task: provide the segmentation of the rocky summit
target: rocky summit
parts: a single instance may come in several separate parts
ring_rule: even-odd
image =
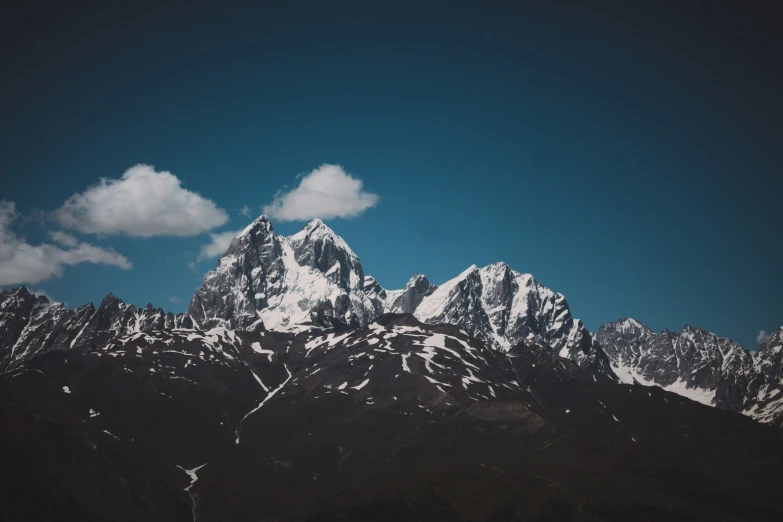
[[[239,234],[191,300],[188,313],[201,327],[223,326],[230,329],[292,331],[340,323],[350,327],[365,326],[384,312],[409,313],[426,323],[449,323],[460,327],[498,349],[506,351],[523,340],[533,340],[546,345],[562,356],[605,373],[611,373],[607,358],[582,323],[572,317],[565,297],[546,288],[529,275],[516,272],[503,262],[480,268],[474,266],[439,287],[430,283],[424,275],[415,274],[402,290],[386,290],[373,278],[365,275],[361,262],[345,241],[320,220],[315,220],[291,237],[277,236],[267,216],[261,216]]]
[[[139,309],[110,294],[99,304],[71,309],[21,288],[0,292],[0,452],[4,464],[0,490],[5,519],[43,521],[363,521],[367,520],[562,521],[782,521],[783,505],[778,489],[783,476],[783,328],[775,332],[754,356],[739,344],[694,327],[656,333],[633,318],[605,324],[594,336],[571,312],[565,297],[503,263],[471,268],[437,286],[418,273],[400,290],[388,290],[366,273],[356,253],[325,224],[317,219],[292,236],[278,236],[264,215],[238,234],[194,295],[186,313],[175,315],[149,305]]]

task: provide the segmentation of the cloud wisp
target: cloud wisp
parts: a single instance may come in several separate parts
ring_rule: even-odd
[[[78,239],[73,235],[66,232],[57,230],[58,231],[50,231],[46,234],[54,241],[61,245],[68,247],[76,247],[79,243]]]
[[[768,340],[770,336],[765,330],[760,330],[757,336],[756,340],[757,344],[761,345],[762,344]]]
[[[100,247],[79,241],[68,233],[58,237],[57,241],[66,248],[44,243],[37,245],[31,245],[23,238],[16,235],[11,229],[11,225],[19,216],[14,203],[9,201],[0,201],[0,285],[33,284],[53,278],[61,276],[65,266],[83,263],[91,263],[115,266],[126,270],[132,268],[132,264],[127,258],[113,250]]]
[[[325,164],[301,178],[299,185],[291,191],[278,193],[270,204],[263,206],[263,212],[273,218],[283,221],[301,221],[316,218],[326,219],[355,217],[377,204],[379,196],[363,190],[363,182],[345,171],[341,166]]]
[[[239,231],[228,231],[224,232],[210,234],[210,242],[202,246],[196,261],[197,262],[217,257],[223,254],[228,248],[233,240],[239,233]]]
[[[103,178],[94,186],[81,193],[73,194],[54,214],[55,219],[65,228],[89,234],[115,235],[120,234],[141,237],[164,236],[194,236],[223,225],[229,220],[226,212],[212,201],[182,187],[181,181],[172,173],[165,171],[158,172],[150,165],[139,164],[127,170],[120,179]]]

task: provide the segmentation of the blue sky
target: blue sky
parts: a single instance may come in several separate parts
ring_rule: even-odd
[[[46,234],[63,228],[52,212],[105,178],[118,179],[133,165],[147,164],[176,176],[182,187],[214,202],[229,221],[224,224],[205,207],[190,206],[193,236],[168,234],[137,238],[121,231],[93,233],[71,222],[75,238],[101,250],[104,262],[63,265],[61,274],[30,285],[72,305],[98,301],[109,291],[128,301],[182,311],[214,259],[194,263],[210,234],[243,228],[281,190],[323,164],[339,164],[379,200],[356,218],[326,220],[360,256],[366,271],[388,288],[401,287],[415,271],[440,284],[471,265],[503,260],[566,296],[574,314],[594,330],[604,322],[631,315],[656,330],[695,324],[755,348],[757,333],[783,325],[783,284],[780,204],[783,184],[780,40],[772,15],[747,6],[732,13],[707,3],[678,3],[676,10],[599,2],[590,10],[529,4],[472,6],[440,3],[368,3],[214,9],[215,4],[196,2],[185,8],[164,4],[154,8],[80,7],[19,8],[2,22],[0,91],[3,168],[0,199],[14,202],[17,216],[8,229],[31,246],[54,241]],[[274,222],[283,235],[297,231],[305,222]],[[63,244],[56,255],[74,259]]]

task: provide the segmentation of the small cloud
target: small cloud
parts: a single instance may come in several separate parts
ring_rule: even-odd
[[[210,243],[203,245],[197,258],[196,262],[221,256],[228,248],[233,240],[240,231],[228,231],[226,232],[216,233],[210,234]],[[195,264],[190,267],[194,268]]]
[[[341,166],[325,164],[302,177],[298,187],[287,192],[278,193],[274,198],[273,202],[263,207],[263,213],[281,221],[296,221],[317,218],[327,219],[334,218],[348,218],[357,216],[377,204],[379,197],[375,194],[364,191],[362,181],[345,172]]]
[[[90,234],[122,234],[141,237],[164,236],[194,236],[228,223],[228,215],[212,201],[182,187],[181,182],[174,174],[166,171],[157,172],[152,166],[140,164],[127,170],[120,179],[103,178],[94,186],[81,193],[73,194],[53,215],[62,227]]]
[[[244,205],[240,210],[240,212],[243,216],[248,218],[252,216],[252,211],[250,207],[248,205]]]
[[[46,297],[49,301],[54,302],[54,300],[48,293],[43,290],[39,289],[30,289],[29,292],[34,295],[37,296],[41,296]]]
[[[61,231],[49,231],[47,234],[51,239],[60,244],[64,246],[71,247],[77,246],[79,242],[77,238],[71,234]]]
[[[182,298],[174,296],[171,297],[167,299],[171,303],[178,303],[182,302]]]
[[[35,284],[62,275],[65,266],[86,263],[102,264],[119,267],[126,270],[132,268],[132,263],[124,256],[111,249],[107,249],[78,241],[64,248],[45,243],[31,245],[23,238],[18,236],[11,230],[11,226],[18,216],[14,202],[0,200],[0,285]],[[69,238],[64,240],[71,242]]]
[[[761,345],[762,344],[768,340],[770,336],[765,330],[760,330],[757,336],[756,340],[757,344]]]

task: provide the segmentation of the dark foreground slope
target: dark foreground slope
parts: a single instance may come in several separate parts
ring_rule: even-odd
[[[31,359],[13,373],[0,377],[0,498],[7,520],[257,521],[262,520],[547,520],[687,520],[712,521],[783,520],[783,503],[777,491],[783,477],[781,432],[740,415],[707,407],[657,388],[619,385],[534,346],[519,346],[508,355],[489,349],[452,326],[422,325],[410,316],[385,316],[364,329],[294,334],[179,330],[131,334],[89,352],[54,351]]]

